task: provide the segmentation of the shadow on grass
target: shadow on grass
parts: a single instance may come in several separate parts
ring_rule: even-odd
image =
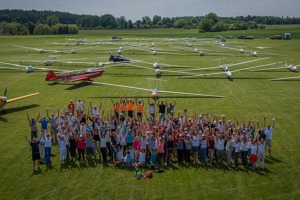
[[[43,174],[41,168],[40,168],[36,170],[33,170],[33,172],[31,176],[32,177],[36,175]]]
[[[6,114],[8,114],[21,111],[33,108],[40,106],[41,105],[35,104],[31,104],[33,105],[21,106],[13,108],[6,109]],[[0,121],[2,121],[1,118],[0,116]],[[0,114],[3,115],[5,114]],[[5,120],[4,122],[6,122]]]
[[[159,98],[156,98],[157,101],[160,97],[161,99],[164,98],[168,98],[172,99],[177,98],[186,98],[188,99],[195,98],[199,99],[197,98],[219,98],[221,97],[216,97],[210,96],[212,97],[206,96],[193,96],[185,95],[179,96],[181,95],[169,96],[164,96],[160,95]],[[103,98],[105,99],[106,97],[107,99],[114,98],[120,98],[120,96],[94,96],[90,97],[87,98]],[[139,99],[140,98],[146,98],[146,99],[150,97],[150,95],[148,96],[138,96]],[[137,97],[137,96],[127,96],[128,99],[132,98],[133,99]]]
[[[8,122],[8,120],[7,119],[0,116],[0,122]]]
[[[284,162],[276,158],[272,157],[266,156],[265,161],[265,163],[269,164],[282,163]]]
[[[64,90],[73,90],[77,89],[91,85],[91,83],[83,82],[81,82],[76,84],[69,86],[71,87],[69,87]]]

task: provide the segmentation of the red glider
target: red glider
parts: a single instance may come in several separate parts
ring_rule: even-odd
[[[80,72],[68,72],[57,75],[52,71],[54,70],[49,70],[46,76],[46,81],[59,82],[63,82],[67,83],[67,82],[86,81],[90,81],[94,78],[101,76],[104,71],[105,70],[100,70],[88,69],[88,70]]]

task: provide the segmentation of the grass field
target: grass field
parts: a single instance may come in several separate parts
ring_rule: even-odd
[[[199,93],[227,96],[224,98],[190,98],[183,95],[160,94],[160,99],[170,101],[177,100],[175,111],[188,109],[188,116],[197,113],[226,114],[228,120],[236,116],[241,121],[250,119],[260,119],[261,125],[264,116],[270,124],[273,116],[276,120],[273,138],[273,158],[267,157],[264,170],[253,171],[240,168],[239,172],[231,168],[214,166],[210,167],[196,166],[179,167],[176,163],[173,167],[166,167],[164,173],[154,175],[153,179],[137,180],[133,177],[135,172],[130,170],[114,168],[112,164],[105,166],[98,162],[91,164],[60,165],[57,145],[51,149],[56,156],[52,158],[52,166],[41,165],[41,171],[32,171],[31,150],[23,135],[31,135],[26,116],[26,112],[35,117],[40,113],[43,117],[47,111],[52,112],[67,106],[70,99],[77,97],[97,105],[101,100],[106,111],[112,108],[110,99],[126,95],[130,97],[139,96],[146,102],[150,92],[99,85],[87,85],[83,83],[51,84],[45,83],[45,71],[30,73],[19,70],[0,69],[0,92],[8,88],[8,99],[40,91],[39,95],[6,105],[7,114],[0,116],[1,139],[0,144],[0,186],[0,199],[125,199],[297,199],[300,194],[300,165],[298,127],[300,120],[300,91],[299,78],[292,81],[270,81],[269,79],[300,75],[285,69],[260,72],[241,71],[233,74],[232,80],[228,80],[223,74],[186,79],[175,78],[183,75],[177,72],[187,68],[169,68],[165,65],[163,69],[178,71],[175,73],[164,72],[160,81],[153,80],[154,72],[123,64],[117,67],[106,68],[104,74],[95,81],[153,89],[157,82],[159,90],[164,90]],[[136,60],[153,63],[155,62],[188,66],[199,68],[214,67],[219,65],[218,58],[222,64],[238,63],[264,57],[271,57],[264,60],[232,67],[233,70],[276,62],[286,62],[296,65],[300,64],[299,51],[300,39],[273,41],[265,38],[279,33],[290,32],[294,38],[299,38],[300,28],[296,26],[288,27],[281,26],[246,32],[255,35],[259,39],[249,40],[228,40],[224,47],[240,48],[258,51],[258,58],[252,58],[249,53],[241,54],[237,51],[223,48],[216,44],[217,40],[212,38],[216,34],[203,35],[194,30],[95,31],[84,31],[74,36],[23,36],[1,37],[0,61],[26,65],[42,65],[42,61],[56,54],[56,59],[79,59],[73,61],[106,62],[109,56],[108,51],[115,52],[125,41],[130,45],[124,46],[124,55]],[[57,53],[40,54],[36,51],[20,48],[12,45],[16,45],[53,50],[79,49],[77,54]],[[74,70],[90,68],[93,64],[73,64],[62,61],[50,67],[58,69]],[[106,42],[112,35],[122,35],[123,40],[109,44],[92,47],[90,43],[99,41]],[[87,46],[64,46],[64,44],[74,42],[78,39],[86,39],[90,41]],[[140,50],[148,47],[152,42],[156,42],[157,55],[153,56],[150,51]],[[190,41],[192,36],[198,38],[189,48],[185,43],[185,36]],[[201,57],[193,53],[194,48],[202,49],[206,55]],[[219,68],[196,72],[194,73],[208,73],[221,71]],[[228,35],[237,36],[245,32],[229,32]],[[158,53],[163,50],[184,55]],[[179,39],[163,43],[163,38]],[[151,68],[150,64],[134,63]],[[269,47],[263,50],[256,47]],[[0,66],[8,67],[7,63]]]

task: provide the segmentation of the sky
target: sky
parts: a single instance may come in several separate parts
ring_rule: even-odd
[[[0,5],[0,9],[18,9],[29,10],[33,9],[38,10],[42,10],[61,11],[76,14],[88,14],[100,16],[104,14],[111,14],[116,17],[124,16],[128,20],[136,21],[144,16],[148,16],[152,19],[153,15],[158,15],[164,17],[193,16],[203,16],[211,12],[213,12],[222,17],[228,17],[252,15],[269,16],[300,17],[300,7],[299,0],[147,0],[149,1],[141,0],[5,0],[1,0]]]

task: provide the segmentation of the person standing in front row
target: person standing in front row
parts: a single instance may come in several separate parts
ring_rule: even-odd
[[[269,152],[269,156],[272,157],[271,151],[272,149],[271,150],[272,146],[272,138],[273,130],[275,126],[275,120],[273,117],[272,122],[273,122],[272,124],[272,128],[271,125],[266,126],[266,118],[264,118],[264,129],[267,136],[266,139],[266,148],[268,145]]]
[[[38,160],[38,169],[40,169],[40,165],[41,159],[39,151],[39,141],[36,141],[36,138],[33,138],[31,142],[26,136],[24,136],[27,141],[28,141],[30,145],[32,150],[32,154],[33,168],[35,171],[36,160]]]

